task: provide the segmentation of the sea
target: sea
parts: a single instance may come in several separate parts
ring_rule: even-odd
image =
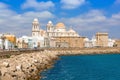
[[[85,55],[65,56],[61,56],[60,59],[55,62],[54,67],[41,73],[42,79],[40,80],[120,80],[120,54],[100,54],[96,55]]]

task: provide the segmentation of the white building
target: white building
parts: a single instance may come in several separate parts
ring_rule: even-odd
[[[49,43],[48,46],[50,47],[54,47],[55,43],[53,42],[55,42],[55,38],[58,37],[79,37],[79,34],[71,28],[68,30],[67,30],[65,25],[62,23],[58,23],[55,25],[53,25],[52,21],[49,21],[46,27],[47,27],[47,30],[46,31]]]
[[[113,47],[114,46],[115,40],[109,39],[108,40],[108,47]]]
[[[33,47],[32,37],[24,36],[21,37],[17,39],[17,44],[18,48],[34,48]],[[27,46],[28,47],[26,47],[26,46]]]
[[[40,26],[40,24],[37,18],[35,18],[32,23],[32,36],[30,37],[24,36],[20,38],[19,39],[19,40],[23,46],[22,42],[23,44],[23,40],[25,44],[26,42],[25,46],[27,45],[28,48],[32,48],[47,47],[55,47],[52,45],[57,45],[53,42],[55,42],[57,36],[58,37],[80,37],[78,33],[71,28],[68,30],[67,30],[65,25],[63,24],[65,23],[58,23],[55,25],[51,22],[53,21],[49,21],[46,26],[46,30],[42,30]],[[90,41],[87,37],[85,40],[85,47],[96,47],[96,39],[94,36]],[[112,47],[114,43],[114,41],[110,39],[109,39],[108,43],[108,47]]]
[[[47,35],[46,31],[41,29],[40,26],[40,24],[37,18],[36,17],[32,23],[32,38],[34,47],[45,47],[45,40],[47,36]]]
[[[46,28],[46,31],[41,29],[40,27],[40,23],[39,23],[38,19],[35,18],[33,22],[32,23],[32,32],[33,44],[37,46],[33,46],[36,47],[52,47],[54,43],[53,44],[54,38],[55,37],[79,37],[79,34],[76,32],[71,28],[68,30],[66,30],[66,26],[62,23],[58,23],[55,25],[53,25],[52,21],[49,21],[46,26],[47,30]]]
[[[4,49],[9,50],[14,49],[15,45],[11,42],[10,41],[10,40],[6,39],[8,38],[5,38],[4,34],[0,34],[0,49]],[[3,37],[4,37],[4,38],[3,39]]]
[[[96,42],[96,38],[94,37],[90,40],[87,38],[85,38],[84,42],[85,40],[85,46],[86,48],[97,47]],[[113,47],[115,42],[115,40],[109,38],[108,41],[108,46],[106,47]]]
[[[66,26],[62,23],[58,23],[54,26],[52,22],[50,20],[47,25],[47,36],[50,37],[79,37],[79,34],[76,32],[71,28],[67,31]]]
[[[91,40],[90,40],[87,38],[85,38],[84,41],[85,42],[84,47],[87,48],[93,47],[92,44]]]

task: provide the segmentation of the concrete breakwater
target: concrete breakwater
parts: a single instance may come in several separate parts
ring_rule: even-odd
[[[56,53],[47,51],[47,52],[45,51],[43,52],[37,52],[29,54],[23,54],[14,56],[16,55],[14,55],[9,58],[5,59],[1,59],[0,62],[0,80],[39,80],[40,78],[40,72],[51,67],[52,67],[52,65],[54,61],[54,60],[58,59],[58,57]]]

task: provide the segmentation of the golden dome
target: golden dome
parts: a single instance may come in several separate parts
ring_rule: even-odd
[[[57,23],[56,26],[57,29],[65,29],[65,25],[62,23]]]

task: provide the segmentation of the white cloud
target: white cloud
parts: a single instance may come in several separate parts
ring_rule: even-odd
[[[82,33],[83,33],[83,34],[87,32],[88,33],[93,32],[97,32],[101,31],[105,32],[104,31],[110,32],[108,31],[115,32],[111,30],[113,29],[112,28],[116,29],[120,29],[119,24],[120,26],[120,13],[116,14],[114,14],[110,17],[106,17],[102,11],[96,10],[92,10],[90,11],[85,13],[81,15],[75,16],[77,17],[65,18],[61,18],[61,20],[57,20],[60,22],[61,21],[65,23],[69,26],[72,26],[74,30],[75,29],[77,32]],[[90,34],[94,35],[92,33]]]
[[[114,14],[113,13],[112,18],[116,19],[120,19],[120,13],[116,14]]]
[[[85,3],[85,0],[61,0],[62,6],[62,8],[67,9],[74,9],[79,7]]]
[[[18,35],[24,35],[22,34],[31,35],[32,22],[34,18],[38,18],[40,21],[40,25],[44,25],[46,22],[47,21],[50,19],[56,18],[55,17],[52,13],[48,11],[34,12],[34,11],[22,13],[23,14],[19,14],[9,9],[8,6],[3,3],[0,3],[1,4],[3,5],[1,6],[0,7],[0,33],[4,33],[6,32],[10,33],[14,33]]]
[[[40,2],[39,2],[36,0],[25,0],[27,1],[23,4],[22,5],[22,9],[25,9],[32,8],[36,10],[42,10],[49,9],[54,7],[54,3],[52,1],[42,2],[44,1]]]
[[[0,3],[0,9],[3,9],[9,6],[5,5],[7,4],[2,3]]]
[[[57,15],[56,16],[50,12],[46,10],[47,11],[42,11],[38,12],[30,11],[23,13],[19,14],[14,11],[9,9],[9,6],[3,3],[0,3],[1,4],[0,7],[0,33],[5,32],[9,32],[13,33],[13,32],[18,35],[23,35],[23,34],[27,35],[31,35],[32,22],[34,18],[39,18],[40,24],[42,26],[46,26],[47,21],[52,20],[50,19],[54,19],[53,23],[54,22],[61,22],[65,23],[66,26],[71,26],[78,32],[83,34],[86,33],[94,32],[101,31],[109,31],[113,32],[113,34],[115,34],[114,32],[111,28],[117,29],[118,30],[120,29],[119,24],[120,26],[120,12],[116,14],[111,15],[111,17],[106,17],[102,11],[98,10],[91,10],[83,14],[78,15],[78,16],[67,18],[63,17],[65,18],[60,18],[56,17]],[[116,32],[117,34],[120,34],[119,32]],[[90,34],[94,35],[92,33]],[[87,35],[89,35],[88,33]]]
[[[54,18],[55,16],[51,13],[48,11],[36,12],[30,11],[32,12],[27,12],[23,14],[22,15],[22,16],[29,17],[34,17],[32,18],[37,17],[41,19],[45,19]]]
[[[120,4],[120,0],[115,0],[115,4]]]

